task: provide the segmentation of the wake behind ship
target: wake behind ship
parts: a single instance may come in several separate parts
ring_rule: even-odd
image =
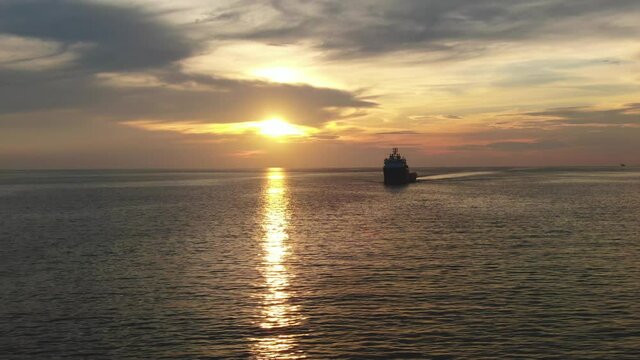
[[[405,158],[400,155],[397,148],[393,148],[391,154],[384,161],[383,174],[384,172],[384,185],[403,185],[411,182],[415,182],[418,174],[410,171]]]

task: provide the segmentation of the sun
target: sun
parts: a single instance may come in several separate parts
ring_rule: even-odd
[[[264,120],[260,122],[256,123],[256,127],[261,135],[272,137],[297,136],[305,135],[305,131],[301,128],[295,125],[293,125],[279,118],[271,118],[273,119]]]
[[[279,83],[293,83],[302,81],[301,74],[296,70],[292,68],[286,67],[274,67],[270,68],[265,68],[257,69],[253,71],[253,75],[266,79],[269,81]]]

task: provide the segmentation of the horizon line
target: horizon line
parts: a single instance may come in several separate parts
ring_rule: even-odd
[[[320,167],[296,167],[274,166],[267,166],[265,167],[229,168],[181,167],[96,167],[60,168],[0,168],[0,171],[105,171],[176,171],[199,172],[252,172],[263,171],[275,168],[279,168],[291,171],[335,170],[372,170],[382,168],[382,166],[354,166]],[[637,164],[625,164],[621,163],[614,165],[574,164],[566,165],[464,165],[442,166],[411,166],[412,169],[469,168],[535,169],[554,168],[575,168],[579,167],[584,168],[622,168],[626,167],[631,168],[640,166]]]

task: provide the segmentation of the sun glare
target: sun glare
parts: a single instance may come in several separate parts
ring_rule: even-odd
[[[301,76],[298,71],[291,68],[281,67],[276,67],[272,68],[264,68],[253,71],[253,74],[259,77],[264,78],[272,82],[283,83],[293,83],[301,81]]]
[[[273,137],[294,136],[300,136],[306,133],[300,128],[294,125],[288,123],[281,119],[277,118],[273,118],[256,123],[256,126],[259,132],[262,135]]]

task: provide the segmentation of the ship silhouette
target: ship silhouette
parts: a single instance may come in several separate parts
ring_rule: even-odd
[[[410,172],[409,167],[405,158],[398,153],[398,148],[393,148],[391,154],[384,161],[383,174],[384,172],[384,185],[402,185],[417,181],[417,173],[413,172]]]

